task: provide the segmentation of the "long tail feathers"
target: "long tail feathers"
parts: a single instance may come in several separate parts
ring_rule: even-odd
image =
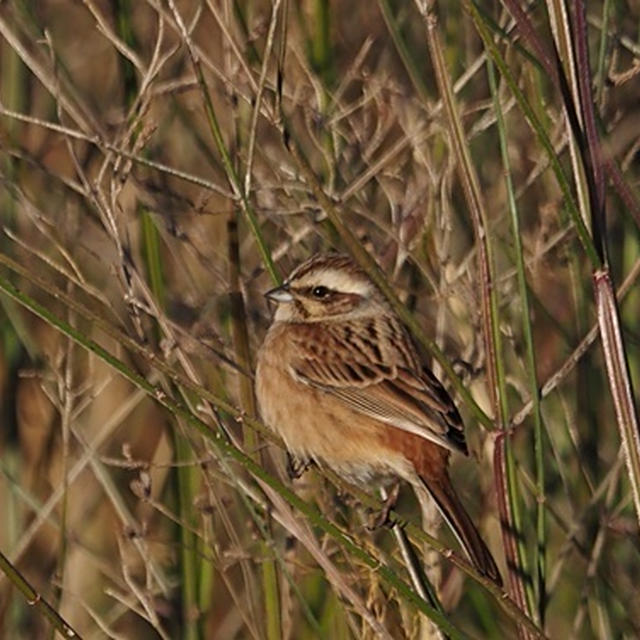
[[[479,573],[489,578],[498,585],[502,587],[502,579],[492,555],[480,535],[457,495],[448,478],[443,482],[423,479],[424,485],[436,503],[442,515],[455,534],[464,550]]]

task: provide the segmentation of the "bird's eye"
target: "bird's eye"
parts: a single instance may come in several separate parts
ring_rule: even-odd
[[[324,298],[328,295],[330,291],[327,287],[323,286],[317,286],[313,288],[311,292],[314,297],[320,299]]]

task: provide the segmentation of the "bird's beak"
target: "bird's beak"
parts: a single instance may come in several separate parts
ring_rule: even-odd
[[[284,284],[280,286],[270,290],[264,294],[266,298],[272,301],[279,303],[289,303],[293,302],[293,296],[289,291],[289,287],[288,283],[284,283]]]

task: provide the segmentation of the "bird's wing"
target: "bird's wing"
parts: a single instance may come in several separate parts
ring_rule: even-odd
[[[344,325],[324,325],[322,332],[322,343],[312,340],[307,332],[295,339],[294,357],[291,368],[295,379],[336,396],[353,409],[389,425],[424,438],[446,448],[467,453],[462,420],[448,393],[434,375],[425,367],[421,367],[410,338],[400,324],[383,317]]]

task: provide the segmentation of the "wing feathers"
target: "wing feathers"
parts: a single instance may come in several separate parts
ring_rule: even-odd
[[[398,322],[384,316],[380,318],[368,318],[345,325],[328,324],[322,329],[327,342],[322,349],[305,347],[311,343],[304,329],[294,338],[297,357],[293,362],[292,371],[295,377],[305,383],[337,396],[355,410],[400,429],[427,439],[449,449],[467,452],[461,418],[449,396],[435,376],[427,369],[422,367],[406,332]],[[310,329],[317,331],[317,326]]]

